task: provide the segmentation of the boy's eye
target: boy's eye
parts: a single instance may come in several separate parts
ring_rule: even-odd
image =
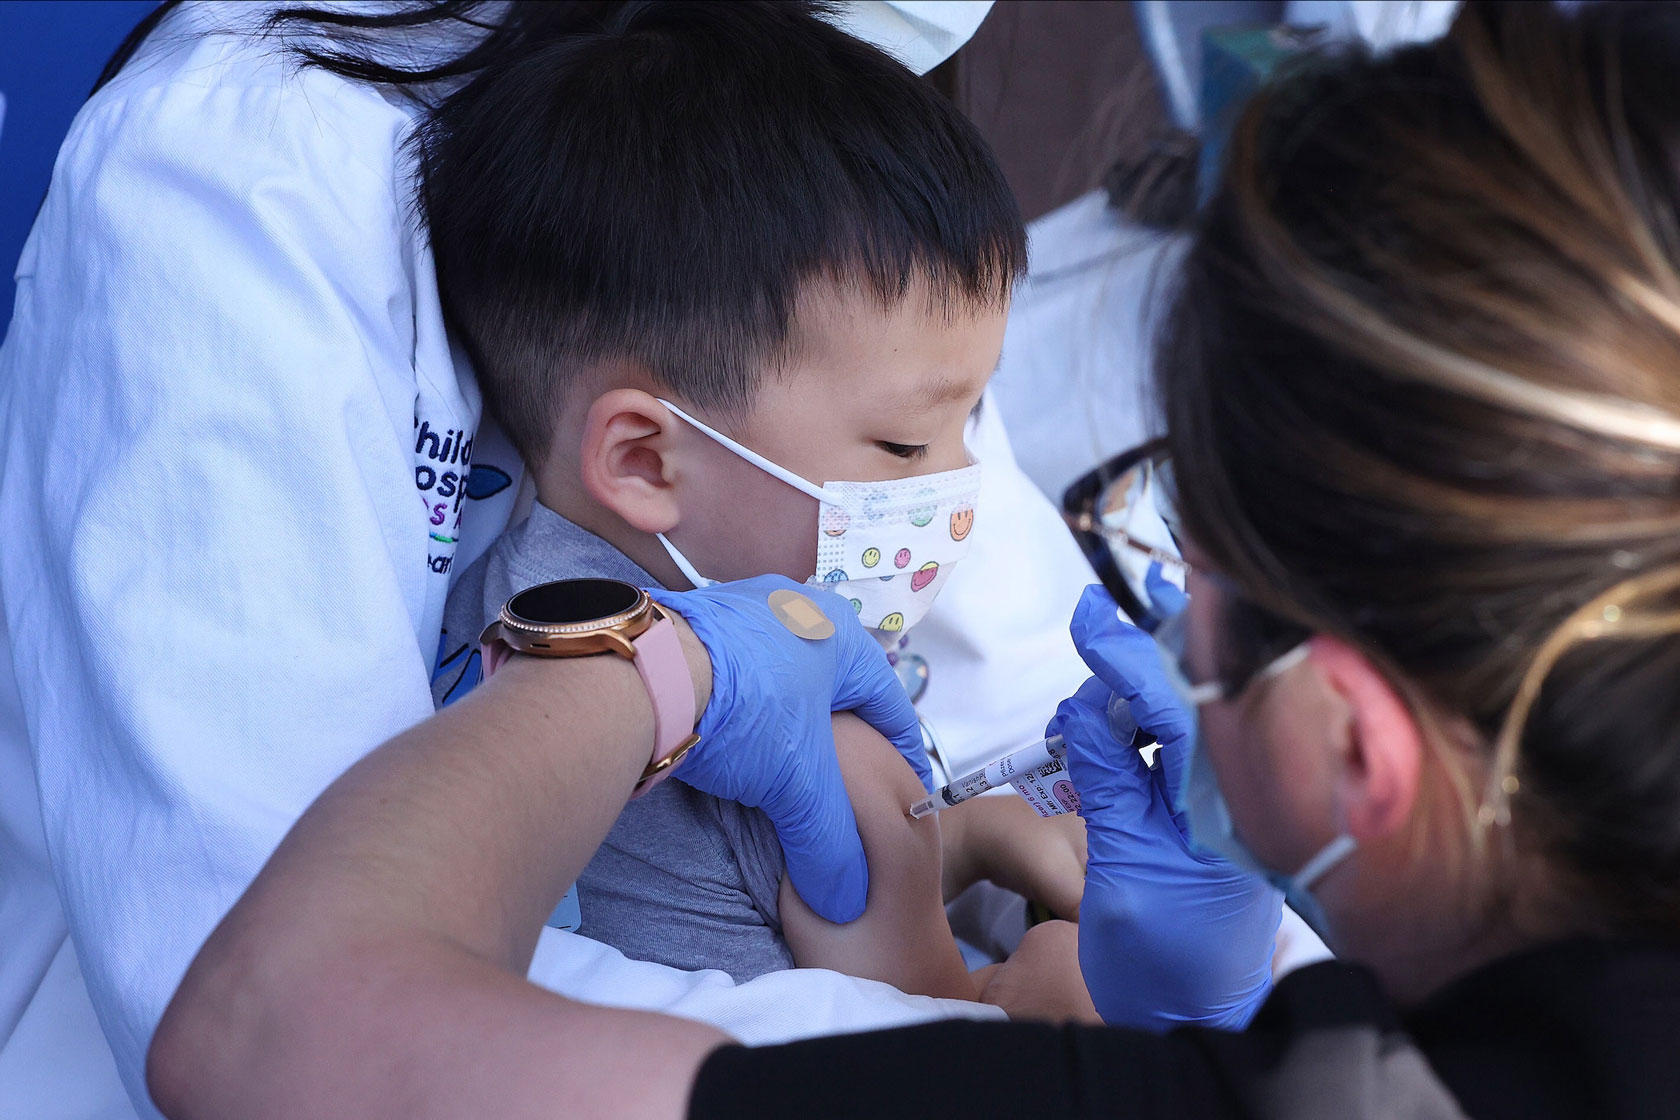
[[[891,454],[902,459],[913,460],[925,457],[928,452],[928,445],[908,445],[895,443],[887,441],[877,441],[877,446]]]

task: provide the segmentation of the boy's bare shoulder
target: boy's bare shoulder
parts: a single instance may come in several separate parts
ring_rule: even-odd
[[[901,813],[924,793],[920,780],[896,747],[865,721],[852,712],[838,712],[833,715],[833,731],[836,750],[857,811],[892,808],[892,812]],[[863,786],[853,783],[867,783],[867,794]]]

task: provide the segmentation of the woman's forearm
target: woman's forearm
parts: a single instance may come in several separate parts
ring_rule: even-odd
[[[589,859],[617,816],[653,747],[652,710],[633,666],[615,657],[566,661],[517,658],[473,694],[382,746],[337,780],[292,830],[252,888],[214,932],[181,986],[153,1040],[147,1077],[160,1106],[172,1116],[549,1116],[574,1111],[648,1117],[681,1114],[694,1068],[723,1036],[695,1023],[581,1005],[532,986],[522,979],[544,918]],[[709,661],[684,628],[700,706],[709,692]]]

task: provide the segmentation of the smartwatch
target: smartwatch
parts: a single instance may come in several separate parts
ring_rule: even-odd
[[[674,623],[644,590],[618,580],[590,578],[555,581],[538,585],[513,595],[479,637],[486,679],[516,653],[561,658],[614,654],[633,662],[653,703],[655,742],[652,758],[637,782],[632,798],[643,795],[664,779],[699,741],[692,679]]]

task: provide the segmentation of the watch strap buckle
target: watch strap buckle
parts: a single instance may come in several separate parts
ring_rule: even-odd
[[[675,749],[662,758],[651,762],[645,767],[633,789],[632,798],[638,797],[647,792],[679,764],[700,740],[700,735],[696,732],[689,734]]]

